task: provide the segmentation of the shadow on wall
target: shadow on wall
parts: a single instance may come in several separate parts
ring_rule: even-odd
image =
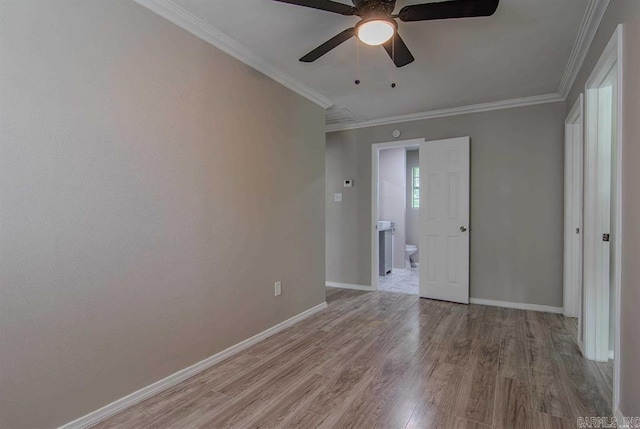
[[[393,237],[393,269],[405,269],[405,244],[406,240],[405,213],[406,177],[405,171],[406,167],[406,151],[404,147],[387,149],[380,150],[379,155],[379,174],[378,178],[379,186],[379,207],[378,220],[390,221],[395,223],[395,229]]]

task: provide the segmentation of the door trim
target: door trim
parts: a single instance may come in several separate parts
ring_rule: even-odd
[[[617,81],[616,102],[617,116],[615,126],[617,131],[616,142],[616,178],[616,192],[611,197],[611,207],[615,206],[616,212],[615,249],[616,257],[611,268],[614,272],[613,286],[614,290],[614,366],[613,410],[619,408],[620,373],[620,300],[621,278],[622,232],[622,163],[624,135],[622,126],[623,114],[623,25],[619,24],[593,70],[585,85],[585,204],[584,208],[585,224],[584,250],[585,254],[584,275],[584,345],[585,357],[594,360],[609,360],[608,346],[603,350],[603,335],[608,336],[608,317],[603,317],[596,311],[598,303],[609,302],[609,287],[603,287],[602,282],[594,281],[599,271],[586,262],[586,257],[593,257],[596,240],[586,240],[587,233],[596,239],[602,232],[598,219],[590,220],[588,227],[586,220],[599,207],[595,195],[597,183],[591,163],[598,161],[593,159],[593,152],[597,147],[598,139],[593,134],[593,109],[595,91],[599,88],[613,66],[617,67]],[[602,264],[602,259],[596,259],[594,265]],[[587,182],[592,184],[587,190]]]
[[[418,139],[411,139],[399,141],[372,144],[371,194],[371,222],[370,226],[371,232],[371,288],[378,291],[378,254],[379,238],[377,232],[377,227],[379,202],[378,175],[379,177],[379,154],[380,150],[395,148],[410,147],[417,147],[426,140],[423,138]]]
[[[583,172],[584,138],[583,134],[584,118],[584,97],[581,93],[567,116],[565,122],[565,213],[564,260],[563,287],[563,313],[565,317],[577,317],[580,324],[582,305],[582,251],[583,221],[582,217],[583,185]],[[579,232],[575,230],[579,227]]]

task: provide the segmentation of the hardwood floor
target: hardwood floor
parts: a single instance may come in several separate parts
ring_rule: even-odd
[[[577,328],[575,322],[559,315],[474,305],[463,305],[427,300],[403,294],[326,289],[329,308],[164,392],[99,424],[100,428],[405,428],[575,428],[577,416],[611,416],[611,365],[583,360],[574,340]]]

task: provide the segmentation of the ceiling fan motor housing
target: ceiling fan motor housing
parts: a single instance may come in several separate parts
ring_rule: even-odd
[[[386,17],[388,18],[392,14],[395,7],[395,0],[352,0],[356,9],[355,14],[365,19]]]

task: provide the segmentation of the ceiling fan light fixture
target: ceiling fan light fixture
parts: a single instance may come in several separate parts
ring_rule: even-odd
[[[377,46],[383,44],[393,37],[397,28],[395,21],[386,19],[372,19],[361,22],[356,29],[356,33],[359,40],[366,44],[373,46]]]

